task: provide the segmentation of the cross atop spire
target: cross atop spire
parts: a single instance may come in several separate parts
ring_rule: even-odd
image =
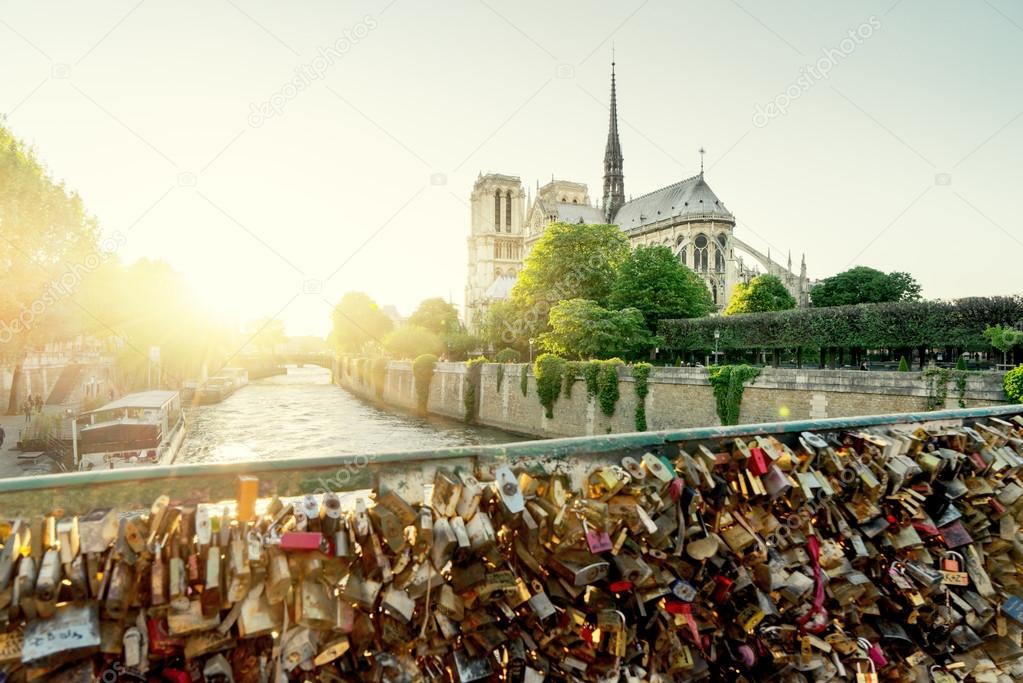
[[[698,151],[700,155],[700,176],[702,177],[704,174],[704,159],[706,152],[705,148],[701,146]]]
[[[610,113],[609,118],[609,127],[605,151],[604,166],[604,203],[606,220],[610,223],[618,210],[625,202],[623,167],[623,159],[618,131],[615,64],[613,53],[612,57]]]

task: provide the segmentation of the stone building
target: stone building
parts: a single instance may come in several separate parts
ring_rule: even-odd
[[[626,199],[624,184],[624,161],[618,131],[616,79],[612,63],[609,127],[605,150],[603,195],[600,203],[594,204],[584,183],[553,179],[528,196],[519,177],[501,174],[479,174],[471,195],[471,226],[468,241],[468,274],[465,295],[465,321],[470,330],[477,330],[490,304],[508,298],[529,249],[552,222],[616,224],[628,237],[632,245],[663,245],[671,248],[680,261],[703,277],[719,311],[727,305],[735,286],[765,272],[779,277],[801,307],[809,305],[809,283],[804,255],[798,272],[793,270],[790,254],[785,266],[735,236],[736,219],[710,187],[701,166],[701,173],[638,197]]]

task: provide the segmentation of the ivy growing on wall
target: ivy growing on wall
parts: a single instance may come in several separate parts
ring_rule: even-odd
[[[417,357],[413,362],[412,369],[413,373],[415,390],[417,395],[419,412],[424,414],[426,413],[429,396],[430,385],[437,360],[436,356],[432,354],[424,354]]]
[[[939,368],[932,363],[921,373],[925,382],[927,393],[925,403],[925,410],[930,411],[942,409],[945,405],[948,394],[949,382],[954,381],[958,406],[962,408],[966,407],[965,399],[966,385],[968,374],[966,370]]]
[[[645,431],[647,427],[645,405],[645,399],[649,392],[648,380],[652,367],[649,363],[645,363],[641,362],[634,365],[632,370],[635,392],[638,399],[636,408],[635,419],[635,425],[636,431]]]
[[[566,399],[571,398],[572,389],[575,381],[579,376],[583,365],[584,364],[578,361],[567,361],[565,367],[563,382],[563,394]]]
[[[527,371],[528,365],[524,363],[521,368],[520,377],[520,387],[523,397],[527,396],[528,392],[528,376]]]
[[[754,380],[760,373],[759,368],[746,365],[726,365],[708,368],[708,378],[716,398],[716,409],[722,425],[734,425],[738,422],[745,382]]]
[[[372,362],[372,377],[376,395],[378,399],[382,399],[386,383],[386,375],[389,361],[384,358],[375,358]]]
[[[600,361],[589,361],[583,365],[581,371],[586,384],[587,398],[592,399],[597,395],[598,389],[598,377],[601,365]]]
[[[465,362],[466,370],[463,381],[464,382],[463,393],[464,417],[465,422],[471,424],[475,422],[477,417],[477,398],[479,391],[481,377],[482,365],[488,361],[485,357],[479,357]]]
[[[966,407],[965,396],[968,373],[965,369],[961,369],[957,366],[956,370],[953,372],[958,405],[961,409]]]
[[[619,395],[618,366],[625,364],[621,359],[615,358],[598,362],[598,370],[596,379],[597,389],[596,395],[602,412],[609,417],[613,415]]]
[[[545,409],[545,414],[548,419],[553,418],[553,405],[562,391],[562,384],[566,361],[555,354],[546,353],[539,356],[534,365],[534,373],[537,385],[537,392],[540,403]]]

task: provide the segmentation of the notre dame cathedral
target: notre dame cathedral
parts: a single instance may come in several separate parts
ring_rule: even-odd
[[[519,177],[501,174],[479,175],[471,195],[471,227],[468,242],[468,273],[465,294],[465,322],[470,330],[478,330],[490,303],[509,298],[518,273],[522,268],[526,254],[551,222],[616,224],[628,237],[632,245],[665,245],[672,249],[680,261],[703,277],[719,310],[726,307],[736,283],[747,281],[764,272],[778,276],[801,306],[808,305],[809,284],[804,255],[798,274],[792,270],[791,256],[785,266],[734,236],[736,220],[707,184],[701,165],[700,174],[627,201],[624,188],[623,158],[618,129],[615,72],[612,64],[609,127],[605,151],[603,199],[599,205],[592,204],[586,184],[554,179],[528,196]]]

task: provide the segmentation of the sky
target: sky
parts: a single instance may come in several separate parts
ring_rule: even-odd
[[[79,193],[106,233],[123,235],[120,258],[163,257],[186,276],[215,309],[240,320],[278,315],[290,334],[327,334],[331,306],[347,290],[360,290],[408,315],[422,298],[439,296],[461,305],[465,280],[470,190],[479,171],[518,175],[530,188],[556,177],[588,183],[594,200],[601,194],[612,44],[615,52],[626,194],[638,196],[699,172],[699,147],[706,148],[706,178],[737,219],[736,235],[762,251],[806,258],[811,279],[825,277],[855,265],[912,272],[929,298],[1019,293],[1023,235],[1017,209],[1023,141],[1023,5],[1010,1],[890,0],[854,3],[643,0],[497,3],[493,0],[324,2],[283,3],[266,0],[101,0],[92,3],[40,0],[0,0],[0,111],[15,134],[32,144],[52,175]]]

